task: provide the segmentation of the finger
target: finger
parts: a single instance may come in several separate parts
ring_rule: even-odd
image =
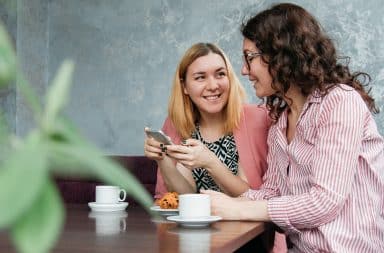
[[[164,157],[163,153],[150,152],[146,150],[144,153],[147,158],[155,160],[160,160],[164,159]]]
[[[165,145],[163,144],[162,143],[155,140],[155,139],[151,137],[147,137],[146,140],[145,140],[148,145],[156,147],[163,148],[161,147]]]
[[[176,152],[182,154],[186,154],[191,152],[189,151],[191,151],[189,147],[181,145],[168,145],[167,148],[170,151],[176,153]]]
[[[160,144],[159,143],[155,143],[155,145],[151,144],[153,143],[149,141],[148,140],[144,146],[144,150],[149,152],[152,153],[160,153],[162,152],[162,148]]]
[[[194,139],[187,139],[183,141],[182,145],[185,146],[196,146],[201,144],[202,143],[198,140]]]

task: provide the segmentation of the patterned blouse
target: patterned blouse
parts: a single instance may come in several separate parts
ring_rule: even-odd
[[[204,140],[200,133],[200,129],[199,125],[196,125],[196,128],[191,137],[194,139],[200,140],[203,144],[207,146],[209,150],[213,152],[217,156],[221,162],[225,164],[232,174],[237,175],[238,173],[238,163],[239,157],[234,138],[233,134],[229,134],[222,137],[214,142],[210,143]],[[208,189],[218,191],[222,191],[210,175],[206,169],[202,168],[195,168],[192,172],[193,177],[196,183],[197,193],[201,189]]]

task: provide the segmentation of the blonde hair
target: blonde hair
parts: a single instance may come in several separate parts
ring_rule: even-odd
[[[188,67],[198,58],[212,53],[220,55],[226,64],[229,82],[229,95],[227,103],[223,110],[226,118],[223,128],[226,133],[232,133],[233,131],[239,124],[241,116],[243,103],[246,101],[246,93],[235,73],[230,62],[224,52],[216,45],[209,43],[197,43],[188,49],[180,61],[175,74],[168,107],[168,115],[170,119],[179,133],[184,139],[189,138],[196,127],[195,122],[199,119],[200,115],[199,111],[188,96],[183,91],[183,83],[185,80]]]

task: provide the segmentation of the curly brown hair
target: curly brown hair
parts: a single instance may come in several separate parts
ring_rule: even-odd
[[[307,96],[312,93],[314,89],[320,89],[322,96],[326,95],[333,86],[343,83],[350,86],[357,90],[371,112],[378,113],[379,111],[369,93],[371,89],[365,90],[372,78],[365,72],[359,72],[351,73],[348,66],[349,62],[349,57],[338,57],[332,40],[327,36],[318,22],[311,14],[301,7],[293,4],[283,3],[274,6],[252,17],[241,25],[241,32],[244,37],[254,42],[256,46],[262,54],[262,59],[268,66],[268,70],[272,77],[272,87],[278,92],[274,95],[266,97],[266,104],[270,112],[269,113],[272,120],[276,121],[287,106],[283,99],[291,85],[296,85],[300,88],[303,95]],[[344,59],[344,63],[340,62]]]

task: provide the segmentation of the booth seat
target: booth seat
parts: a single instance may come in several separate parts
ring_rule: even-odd
[[[95,201],[95,186],[103,184],[99,181],[90,179],[85,179],[69,177],[56,177],[55,180],[63,200],[65,204],[82,203],[86,203]],[[147,158],[144,156],[108,156],[115,160],[132,173],[142,184],[153,197],[155,191],[157,168],[156,162]],[[128,195],[126,200],[132,205],[137,205],[137,202]]]

